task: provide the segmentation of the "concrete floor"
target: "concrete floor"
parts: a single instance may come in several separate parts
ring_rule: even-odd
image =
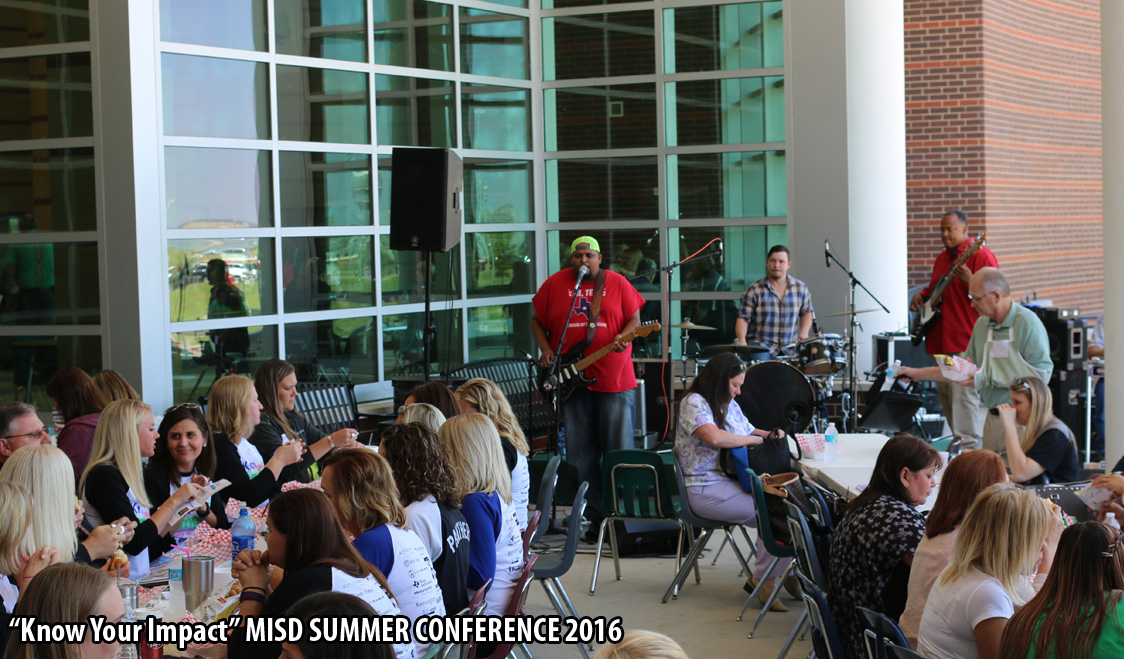
[[[746,619],[739,622],[736,617],[746,598],[742,588],[745,578],[739,575],[740,565],[729,547],[722,551],[717,566],[710,565],[722,539],[716,535],[711,540],[700,564],[701,583],[696,584],[691,576],[677,598],[661,604],[661,599],[674,574],[675,556],[662,557],[625,558],[621,560],[622,581],[616,581],[607,541],[595,596],[589,596],[589,585],[594,563],[593,547],[582,543],[573,566],[562,581],[579,614],[583,616],[622,616],[625,630],[642,629],[659,631],[675,639],[692,659],[715,657],[756,657],[772,659],[777,655],[803,607],[783,591],[779,599],[790,609],[784,613],[770,612],[761,623],[753,640],[745,637],[761,607],[755,603],[746,613]],[[580,651],[574,646],[530,645],[534,659],[581,659]],[[529,615],[556,615],[540,583],[531,586],[526,608]],[[804,659],[811,651],[810,636],[795,642],[788,655],[792,659]],[[547,535],[547,544],[560,547],[563,536]],[[752,565],[747,548],[741,547]]]

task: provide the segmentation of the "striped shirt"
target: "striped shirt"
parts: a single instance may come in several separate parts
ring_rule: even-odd
[[[791,276],[787,276],[787,287],[783,298],[779,297],[770,286],[768,276],[753,283],[742,296],[739,317],[747,321],[748,327],[746,338],[749,343],[758,343],[768,346],[772,355],[776,356],[780,352],[782,347],[795,341],[798,335],[800,316],[813,311],[810,292],[805,283]]]

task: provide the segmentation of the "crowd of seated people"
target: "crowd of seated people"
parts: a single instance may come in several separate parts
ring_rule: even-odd
[[[386,429],[378,452],[358,444],[354,428],[325,434],[296,411],[296,375],[291,364],[271,359],[251,379],[240,375],[221,376],[210,389],[206,411],[194,404],[176,405],[157,415],[120,374],[109,371],[94,378],[77,368],[66,368],[51,380],[50,392],[66,423],[59,434],[69,445],[56,447],[34,407],[16,402],[0,404],[0,646],[11,656],[45,656],[54,652],[45,644],[29,645],[8,637],[11,615],[35,615],[47,622],[103,614],[113,621],[125,615],[111,576],[143,579],[204,524],[216,529],[231,527],[230,507],[266,508],[265,551],[245,550],[235,557],[230,572],[241,584],[242,617],[316,616],[321,611],[350,611],[415,618],[459,613],[476,590],[486,587],[486,612],[502,615],[525,563],[520,524],[528,500],[527,443],[501,391],[487,380],[463,391],[467,414],[463,415],[453,391],[444,385],[421,388],[402,411],[402,423]],[[243,657],[320,656],[323,649],[299,644],[247,643],[242,627],[229,638],[230,655]],[[427,645],[401,644],[376,650],[355,648],[355,656],[422,657]],[[115,646],[86,643],[78,654],[88,656],[87,646],[115,656]],[[231,483],[213,495],[205,488],[218,479]]]

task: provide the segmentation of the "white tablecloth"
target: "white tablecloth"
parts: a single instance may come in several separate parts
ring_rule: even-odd
[[[869,482],[879,452],[888,439],[885,435],[870,433],[872,434],[840,434],[838,458],[835,462],[807,459],[801,460],[801,464],[809,474],[849,500],[858,496]],[[940,474],[938,471],[938,487],[934,487],[926,503],[917,509],[924,511],[930,510],[937,497]]]

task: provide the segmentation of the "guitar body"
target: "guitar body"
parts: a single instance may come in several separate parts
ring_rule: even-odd
[[[940,317],[941,312],[939,306],[933,306],[927,301],[922,306],[915,319],[910,332],[911,344],[918,347],[922,342],[925,336],[932,328]]]
[[[576,389],[587,387],[593,384],[597,379],[585,376],[585,369],[595,363],[614,349],[612,343],[590,355],[583,358],[580,351],[571,351],[560,357],[558,372],[543,381],[542,388],[547,397],[556,397],[559,405],[564,404]],[[649,321],[639,326],[628,335],[623,338],[626,343],[630,342],[637,337],[644,337],[661,329],[660,323],[656,321]]]
[[[940,300],[944,292],[954,277],[953,273],[957,267],[963,264],[983,246],[987,236],[986,232],[977,237],[973,242],[952,265],[944,276],[939,280],[929,298],[922,306],[911,327],[910,336],[912,345],[918,346],[940,317]]]

